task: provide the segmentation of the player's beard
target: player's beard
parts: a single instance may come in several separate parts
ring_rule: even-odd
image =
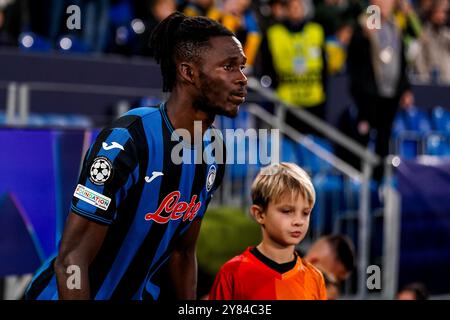
[[[222,115],[227,117],[234,118],[237,116],[237,113],[229,112],[225,107],[221,106],[208,97],[208,93],[214,95],[215,92],[219,96],[224,93],[219,91],[217,87],[212,84],[214,83],[206,73],[200,72],[199,78],[200,82],[200,94],[195,101],[194,104],[198,109],[210,114],[213,119],[215,115]]]

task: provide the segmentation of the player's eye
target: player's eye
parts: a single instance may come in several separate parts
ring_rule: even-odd
[[[224,69],[227,71],[232,71],[233,70],[233,66],[229,64],[225,64],[227,65],[224,65]]]
[[[241,65],[240,68],[241,71],[243,71],[247,68],[246,67],[245,65]]]
[[[312,211],[306,210],[308,211],[304,211],[303,213],[305,216],[309,216],[311,212]]]

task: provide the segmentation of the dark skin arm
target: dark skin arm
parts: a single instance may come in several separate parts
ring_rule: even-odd
[[[89,271],[89,266],[97,254],[103,242],[107,232],[108,226],[101,225],[90,221],[78,215],[71,212],[68,217],[62,239],[58,255],[56,259],[54,267],[58,286],[59,299],[63,300],[70,299],[86,300],[90,299]],[[74,264],[80,268],[81,276],[81,289],[73,288],[69,289],[67,281],[72,273],[67,273],[68,267]]]
[[[196,243],[200,229],[201,221],[198,219],[193,221],[189,228],[178,241],[169,262],[169,272],[177,299],[184,300],[196,300],[197,277]]]

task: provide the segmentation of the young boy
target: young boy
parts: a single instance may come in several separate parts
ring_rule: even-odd
[[[315,192],[310,179],[306,172],[296,165],[291,163],[280,163],[263,168],[253,182],[251,193],[253,204],[250,209],[252,215],[261,226],[262,234],[262,242],[255,247],[250,247],[242,254],[233,258],[222,266],[217,275],[209,296],[210,300],[290,300],[305,299],[310,300],[319,299],[323,300],[327,299],[324,279],[322,274],[313,266],[296,255],[295,246],[302,241],[308,231],[310,216],[315,200]]]

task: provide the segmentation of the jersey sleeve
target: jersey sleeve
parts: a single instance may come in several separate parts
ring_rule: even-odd
[[[233,294],[233,288],[232,275],[224,265],[219,271],[216,277],[210,292],[209,296],[209,300],[233,300],[234,295]]]
[[[139,173],[139,167],[136,147],[127,129],[123,128],[116,128],[112,129],[104,129],[97,138],[86,154],[83,163],[78,182],[72,199],[71,210],[77,214],[95,222],[108,225],[112,223],[116,217],[117,208],[125,197],[129,189],[137,182]]]

